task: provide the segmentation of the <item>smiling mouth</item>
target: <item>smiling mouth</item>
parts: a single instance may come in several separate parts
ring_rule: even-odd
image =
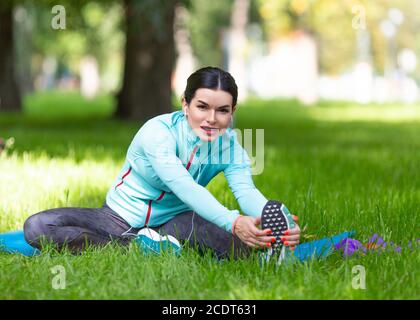
[[[200,126],[200,127],[206,134],[210,135],[215,134],[219,132],[219,129],[217,128],[208,127],[204,126]]]

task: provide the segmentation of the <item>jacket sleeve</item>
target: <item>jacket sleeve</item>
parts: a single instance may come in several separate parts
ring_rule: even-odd
[[[255,186],[252,179],[250,160],[245,150],[235,141],[234,146],[233,161],[230,162],[224,170],[224,174],[232,191],[242,210],[247,215],[257,217],[261,215],[263,208],[268,201],[265,197]]]
[[[156,174],[161,180],[177,197],[194,211],[207,220],[217,225],[227,231],[232,233],[232,227],[233,223],[239,215],[238,210],[229,210],[217,201],[217,199],[205,188],[197,183],[183,165],[181,160],[176,155],[176,142],[175,138],[167,127],[162,123],[159,122],[143,126],[138,139],[139,146],[154,170]]]

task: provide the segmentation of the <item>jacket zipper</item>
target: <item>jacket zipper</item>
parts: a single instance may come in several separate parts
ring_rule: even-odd
[[[115,186],[115,191],[117,188],[118,187],[123,184],[124,180],[125,177],[129,174],[130,174],[132,167],[130,166],[127,172],[123,175],[121,179],[122,179],[120,183]]]
[[[193,159],[197,151],[199,146],[197,145],[196,145],[193,150],[190,156],[189,160],[187,164],[186,169],[188,171],[191,165]],[[149,200],[148,205],[148,209],[145,224],[146,228],[148,225],[148,223],[150,219],[151,214],[152,204],[153,200]],[[162,191],[162,192],[158,198],[154,201],[160,201],[163,197],[166,192],[164,191]],[[131,171],[131,168],[130,169]]]

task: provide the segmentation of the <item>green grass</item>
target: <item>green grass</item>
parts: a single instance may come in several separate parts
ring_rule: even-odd
[[[265,164],[263,174],[254,177],[255,184],[267,198],[281,200],[298,216],[301,229],[306,228],[301,240],[319,238],[348,230],[358,231],[356,238],[364,242],[374,233],[403,247],[402,253],[371,254],[344,259],[338,252],[325,260],[296,265],[260,268],[255,256],[247,260],[217,262],[210,255],[200,256],[192,249],[185,250],[180,258],[165,255],[157,257],[145,256],[134,247],[122,248],[111,245],[102,249],[90,249],[81,255],[59,254],[51,250],[42,255],[31,258],[0,253],[0,299],[239,299],[420,299],[419,261],[420,250],[407,250],[407,243],[420,237],[420,107],[416,105],[357,106],[350,103],[321,103],[313,107],[303,107],[293,101],[265,101],[251,100],[239,107],[236,122],[239,128],[265,128]],[[0,137],[16,139],[13,148],[0,154],[0,232],[21,229],[27,217],[44,209],[62,206],[101,207],[106,192],[122,166],[128,145],[141,124],[135,121],[126,122],[109,119],[113,109],[113,99],[107,95],[87,102],[75,94],[43,93],[26,97],[24,115],[0,114]],[[207,188],[227,207],[239,208],[223,177],[219,174]],[[52,286],[54,275],[50,269],[60,264],[66,269],[66,290],[55,290]],[[363,265],[366,271],[366,290],[352,289],[353,267]]]

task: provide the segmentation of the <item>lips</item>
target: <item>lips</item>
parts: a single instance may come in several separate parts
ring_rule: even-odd
[[[217,134],[219,130],[218,128],[209,127],[205,126],[200,126],[200,127],[206,134],[210,135]]]

